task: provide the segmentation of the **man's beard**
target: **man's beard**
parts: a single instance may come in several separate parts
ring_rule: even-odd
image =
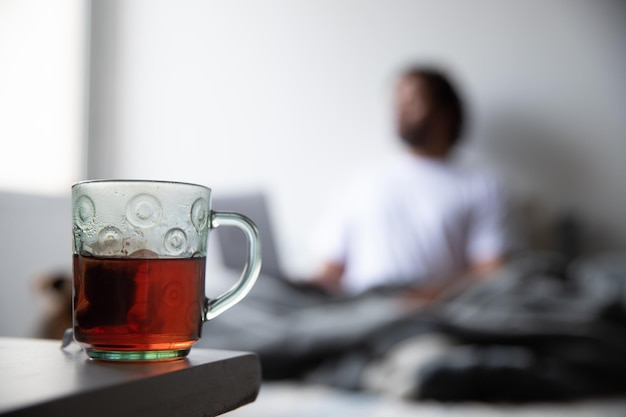
[[[412,148],[419,149],[423,149],[427,147],[430,136],[430,128],[427,123],[423,123],[417,126],[398,126],[398,134],[404,143],[408,145]]]

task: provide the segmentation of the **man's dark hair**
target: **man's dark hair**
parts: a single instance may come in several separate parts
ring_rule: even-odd
[[[424,81],[429,94],[432,101],[434,114],[444,115],[450,124],[450,145],[453,146],[459,141],[465,121],[465,114],[462,100],[457,90],[449,78],[443,71],[433,67],[411,67],[401,73],[401,78],[416,79]]]

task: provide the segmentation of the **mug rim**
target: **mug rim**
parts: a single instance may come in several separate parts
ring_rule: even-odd
[[[71,187],[73,189],[76,187],[84,185],[93,184],[109,183],[112,184],[118,183],[119,184],[161,184],[180,185],[197,187],[202,188],[210,192],[211,188],[203,185],[189,182],[178,181],[162,180],[133,179],[91,179],[89,180],[84,180],[73,183]]]

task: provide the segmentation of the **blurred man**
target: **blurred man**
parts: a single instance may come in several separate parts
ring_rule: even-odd
[[[428,300],[435,299],[451,286],[496,268],[503,262],[509,248],[505,219],[504,197],[498,181],[485,175],[462,169],[448,161],[452,151],[460,140],[464,116],[461,99],[446,75],[438,70],[418,67],[409,69],[400,76],[395,89],[395,109],[397,134],[406,146],[406,152],[377,168],[371,168],[359,174],[341,190],[341,199],[328,206],[329,215],[322,220],[316,247],[323,264],[322,270],[312,281],[333,293],[357,294],[378,287],[411,287],[418,297]]]

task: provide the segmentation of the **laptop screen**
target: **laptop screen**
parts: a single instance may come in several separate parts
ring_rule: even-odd
[[[280,264],[274,237],[266,194],[259,193],[245,193],[233,195],[219,196],[213,195],[213,209],[219,211],[228,211],[240,213],[251,219],[257,226],[260,234],[262,263],[261,272],[266,275],[285,278]],[[224,266],[230,269],[242,270],[246,260],[246,239],[242,231],[234,227],[220,227],[212,232],[217,239],[218,244]]]

